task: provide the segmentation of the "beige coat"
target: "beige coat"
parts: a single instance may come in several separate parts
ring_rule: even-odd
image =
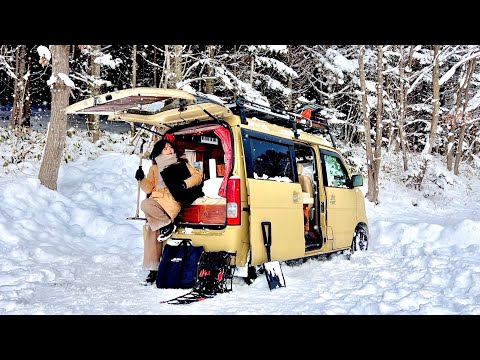
[[[158,168],[156,164],[152,164],[146,177],[140,181],[140,187],[146,194],[151,193],[151,198],[158,202],[173,220],[177,216],[181,209],[181,204],[174,199],[167,187],[164,187],[160,189],[157,188],[158,178]],[[190,172],[191,176],[184,180],[188,188],[201,184],[202,180],[202,173],[188,163],[186,165]]]

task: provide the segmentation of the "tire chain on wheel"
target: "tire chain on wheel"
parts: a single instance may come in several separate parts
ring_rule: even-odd
[[[352,252],[359,251],[366,251],[368,248],[368,236],[366,230],[364,226],[359,226],[356,230],[353,239],[351,248]],[[361,246],[365,246],[362,249]],[[365,239],[361,238],[365,237]]]

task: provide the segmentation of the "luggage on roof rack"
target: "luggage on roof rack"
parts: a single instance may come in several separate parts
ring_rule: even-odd
[[[334,147],[336,148],[335,138],[331,132],[330,127],[326,119],[323,119],[318,116],[321,108],[317,105],[308,105],[300,110],[300,113],[288,112],[284,110],[277,109],[241,98],[235,101],[243,124],[247,124],[246,117],[255,117],[259,119],[285,127],[291,127],[294,133],[295,138],[298,138],[297,128],[310,133],[321,133],[328,134]],[[236,111],[232,109],[234,113]]]

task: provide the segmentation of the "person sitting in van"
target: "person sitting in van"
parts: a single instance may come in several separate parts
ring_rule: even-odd
[[[144,250],[143,269],[150,271],[145,282],[152,284],[155,282],[161,254],[161,242],[171,237],[176,228],[173,221],[180,211],[182,206],[173,196],[170,190],[166,185],[161,175],[162,171],[172,165],[177,164],[181,161],[185,162],[187,168],[190,176],[177,181],[178,186],[187,189],[194,187],[202,183],[202,174],[191,165],[184,159],[178,159],[173,143],[171,140],[163,139],[159,140],[154,146],[150,156],[152,163],[146,178],[141,166],[136,172],[135,177],[140,182],[140,186],[143,191],[150,195],[141,202],[141,209],[144,213],[147,220],[145,227],[146,233],[144,245]]]

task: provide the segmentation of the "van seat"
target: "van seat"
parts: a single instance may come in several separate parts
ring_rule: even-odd
[[[301,184],[302,191],[308,193],[311,198],[314,198],[314,194],[313,187],[311,179],[307,176],[303,174],[303,165],[299,163],[297,163],[297,170],[300,184]],[[308,204],[309,214],[311,214],[310,210],[313,206],[313,204]]]

